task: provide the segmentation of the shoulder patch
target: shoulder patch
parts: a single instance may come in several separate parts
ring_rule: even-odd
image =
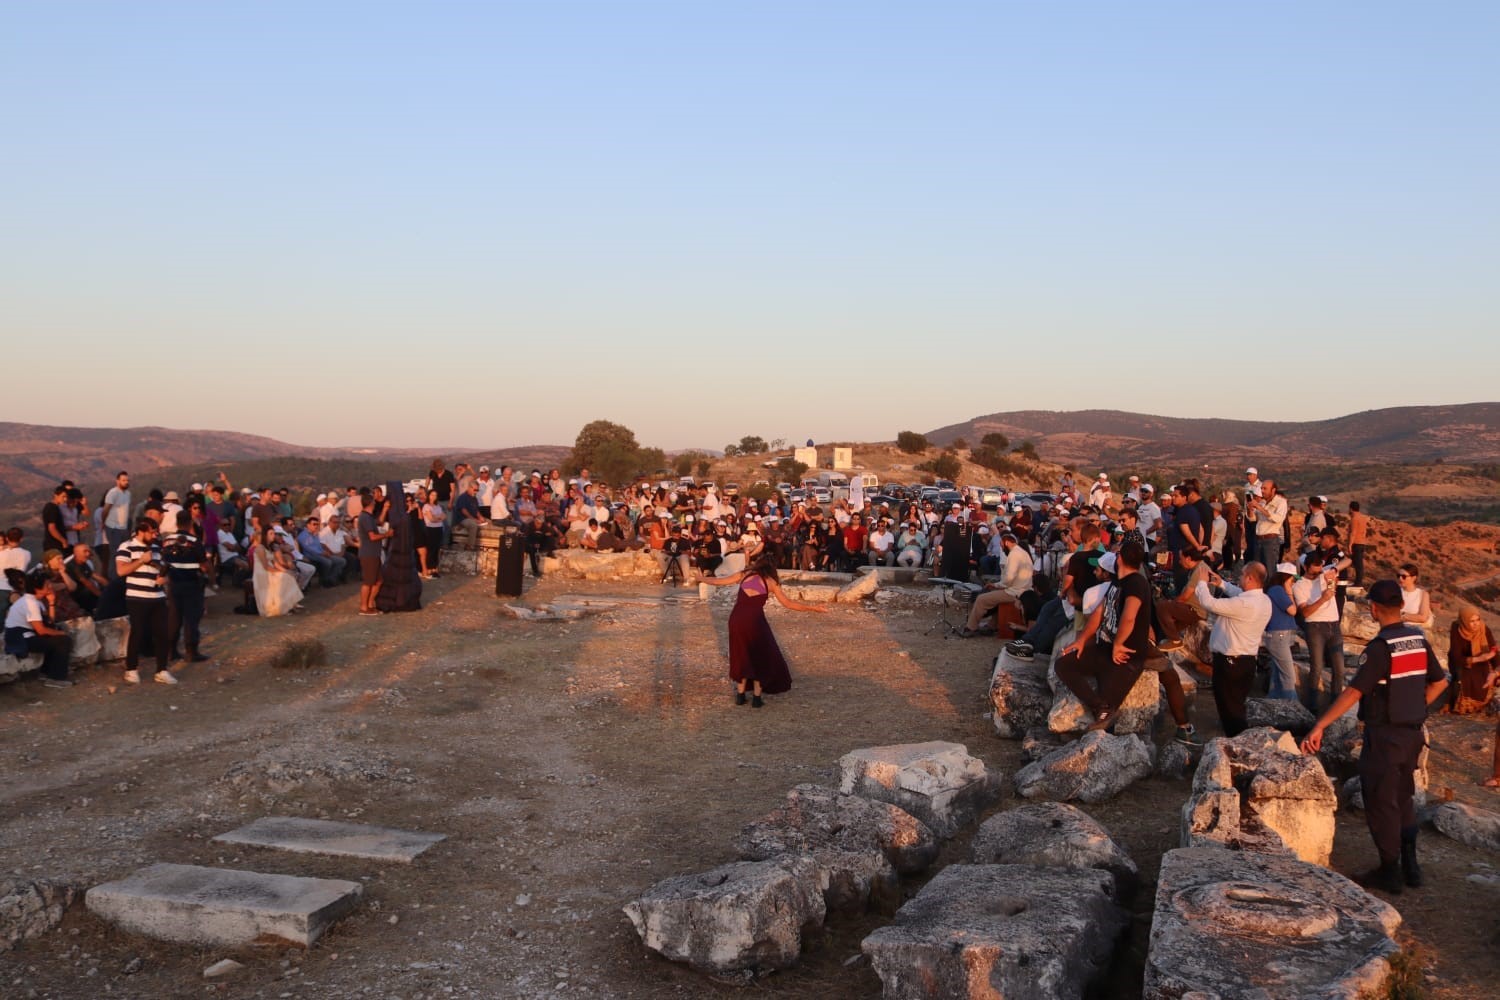
[[[1362,652],[1359,657],[1356,663],[1356,667],[1363,667],[1366,663],[1368,655],[1366,652]]]

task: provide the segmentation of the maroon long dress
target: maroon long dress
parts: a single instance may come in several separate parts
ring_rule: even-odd
[[[751,684],[758,680],[765,694],[783,693],[791,688],[791,678],[788,666],[780,650],[764,610],[770,594],[765,581],[760,575],[750,574],[739,583],[736,602],[729,619],[730,677],[737,683],[743,680]]]

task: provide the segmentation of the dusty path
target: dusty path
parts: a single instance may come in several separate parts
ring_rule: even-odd
[[[0,688],[0,870],[96,883],[158,860],[364,880],[366,903],[311,951],[239,954],[248,968],[224,984],[205,984],[199,974],[224,952],[163,945],[118,934],[75,908],[60,930],[0,957],[0,995],[7,997],[447,997],[698,997],[739,992],[645,954],[618,907],[654,880],[730,860],[729,840],[741,824],[773,807],[794,783],[834,781],[836,758],[857,745],[933,739],[957,740],[1007,774],[1016,768],[1018,745],[994,739],[982,714],[993,641],[958,642],[923,636],[937,609],[916,596],[813,616],[771,612],[798,681],[761,711],[731,705],[725,678],[724,605],[627,606],[574,623],[523,623],[504,617],[481,581],[445,579],[429,587],[427,609],[416,615],[357,618],[350,591],[314,592],[309,613],[275,621],[233,616],[219,597],[209,624],[216,664],[184,671],[182,686],[110,689],[115,675],[95,670],[73,691],[46,691],[35,680]],[[1488,997],[1500,967],[1494,946],[1500,890],[1464,881],[1489,859],[1432,835],[1425,838],[1433,887],[1398,902],[1434,976],[1433,997]],[[264,814],[325,816],[442,832],[450,837],[410,867],[280,854],[211,844],[207,838]],[[756,991],[824,1000],[878,997],[879,982],[867,968],[844,968],[862,936],[887,918],[833,923],[796,969],[758,981]],[[1151,780],[1092,812],[1132,849],[1148,880],[1175,839],[1187,784]],[[1491,809],[1500,802],[1475,788],[1492,723],[1446,717],[1437,725],[1436,783]],[[1137,995],[1150,903],[1150,885],[1135,901],[1137,920],[1110,996]],[[331,652],[328,666],[302,672],[274,671],[264,664],[291,637],[323,639]],[[1368,862],[1369,844],[1359,818],[1341,817],[1334,866],[1349,871]],[[587,584],[572,592],[662,594],[655,586]],[[550,581],[526,599],[546,600],[562,592]],[[1204,693],[1195,715],[1212,724],[1211,698]],[[963,839],[949,846],[944,860],[963,859]]]

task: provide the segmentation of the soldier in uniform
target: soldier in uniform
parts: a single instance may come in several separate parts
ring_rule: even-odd
[[[172,649],[172,660],[182,659],[184,646],[187,661],[193,663],[205,662],[209,658],[200,652],[200,624],[205,608],[205,581],[209,563],[203,542],[193,531],[193,525],[186,511],[179,511],[167,516],[174,519],[173,529],[161,539],[161,555],[165,564],[168,599],[168,628]]]
[[[1305,753],[1317,753],[1326,727],[1358,702],[1360,719],[1364,724],[1364,748],[1358,765],[1367,822],[1379,856],[1379,867],[1356,878],[1360,883],[1398,895],[1404,885],[1419,888],[1423,877],[1416,857],[1417,820],[1414,805],[1414,773],[1424,741],[1423,728],[1429,706],[1437,700],[1447,683],[1446,675],[1420,630],[1401,621],[1403,591],[1394,580],[1379,580],[1369,590],[1370,612],[1381,628],[1359,659],[1356,676],[1318,720],[1301,745]]]

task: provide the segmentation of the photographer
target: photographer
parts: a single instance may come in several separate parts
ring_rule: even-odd
[[[174,685],[178,680],[167,670],[169,653],[168,614],[163,565],[157,545],[158,527],[150,518],[143,517],[136,521],[134,535],[117,548],[114,562],[116,575],[125,581],[125,597],[130,626],[123,679],[126,684],[140,684],[138,666],[141,649],[149,633],[156,664],[155,683]]]

